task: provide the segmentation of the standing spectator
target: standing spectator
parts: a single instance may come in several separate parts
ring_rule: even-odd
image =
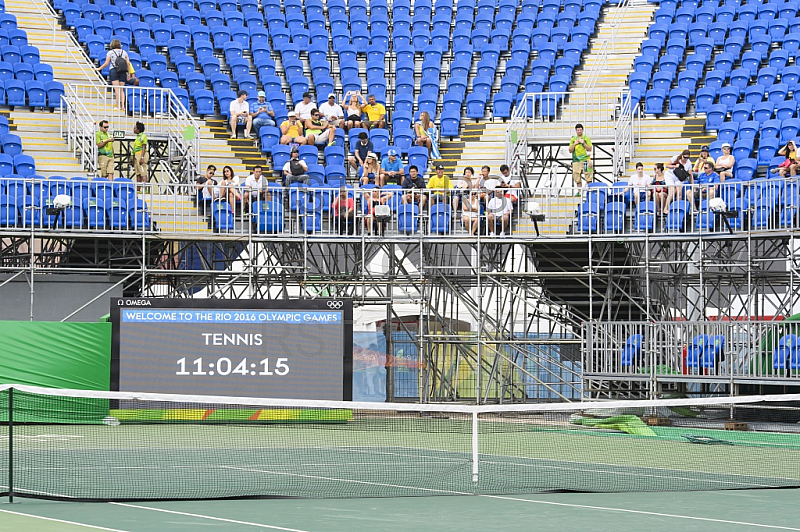
[[[253,173],[245,179],[245,189],[243,194],[244,212],[249,212],[251,201],[270,201],[271,197],[266,179],[263,176],[263,169],[259,164],[253,167]]]
[[[258,91],[258,101],[253,116],[254,116],[252,126],[254,128],[256,136],[260,137],[261,128],[266,127],[272,127],[276,125],[274,118],[275,116],[274,110],[270,103],[266,99],[266,93],[263,91]]]
[[[143,183],[147,182],[149,177],[148,172],[149,153],[148,152],[148,137],[144,134],[145,126],[141,121],[136,121],[133,131],[136,136],[133,146],[133,164],[136,176],[136,181]]]
[[[409,175],[403,180],[402,187],[406,192],[401,199],[403,204],[409,204],[413,203],[418,205],[421,211],[424,207],[426,202],[426,198],[423,192],[426,187],[424,178],[419,174],[418,169],[414,164],[409,167]]]
[[[104,63],[94,70],[100,71],[109,65],[109,81],[114,88],[116,99],[116,110],[125,111],[125,98],[123,88],[127,80],[130,63],[129,57],[126,51],[121,48],[121,42],[117,39],[113,39],[110,44]]]
[[[307,120],[311,118],[311,114],[312,110],[317,108],[316,104],[312,101],[311,94],[308,92],[303,93],[303,97],[302,101],[298,103],[294,106],[294,110],[299,119],[303,120]]]
[[[384,105],[376,102],[375,96],[372,94],[368,94],[368,103],[362,108],[362,112],[367,114],[367,119],[364,123],[364,125],[367,129],[378,128],[386,128],[386,110]]]
[[[704,164],[706,162],[710,162],[715,165],[715,160],[710,155],[709,146],[702,146],[701,148],[700,155],[695,162],[692,168],[693,176],[696,177],[703,172]]]
[[[732,154],[732,149],[730,143],[723,143],[721,147],[723,152],[723,155],[716,159],[714,166],[714,172],[719,174],[720,182],[724,182],[726,178],[730,178],[733,177],[732,170],[735,164],[735,158]]]
[[[777,168],[771,170],[772,173],[779,173],[780,177],[786,177],[788,173],[792,177],[797,176],[798,160],[796,147],[794,141],[790,140],[787,144],[778,151],[778,155],[786,157],[785,161]]]
[[[355,206],[354,199],[350,196],[346,187],[342,186],[336,199],[332,202],[331,207],[334,219],[334,225],[338,230],[339,234],[353,234],[354,230]]]
[[[212,164],[207,167],[205,175],[200,175],[196,181],[199,198],[198,209],[201,215],[205,215],[205,206],[210,203],[213,197],[213,189],[217,184],[215,177],[216,167]]]
[[[486,207],[487,217],[487,223],[489,230],[489,236],[495,236],[495,231],[499,222],[501,228],[500,235],[505,235],[508,227],[510,227],[511,215],[513,208],[510,200],[504,196],[503,188],[498,187],[494,189],[494,194],[488,202]]]
[[[302,122],[298,120],[294,111],[290,111],[286,120],[280,125],[281,135],[280,144],[285,145],[292,143],[300,145],[306,144],[306,138],[303,134],[303,127]]]
[[[690,151],[686,149],[679,154],[673,157],[666,166],[667,174],[672,174],[674,180],[689,186],[694,183],[694,178],[692,172],[692,164],[690,160]]]
[[[387,157],[383,158],[380,171],[380,187],[390,183],[400,185],[402,180],[404,177],[403,165],[399,158],[396,150],[393,148],[388,150]]]
[[[348,156],[348,160],[353,169],[357,169],[364,164],[367,154],[374,150],[372,141],[369,140],[367,133],[361,132],[358,136],[359,140],[353,150],[353,155]]]
[[[322,116],[327,120],[329,124],[336,128],[344,126],[344,112],[341,106],[335,102],[335,93],[329,93],[327,102],[320,105],[319,110]]]
[[[414,128],[417,146],[424,146],[428,148],[429,154],[429,158],[436,159],[440,159],[440,155],[438,145],[438,132],[428,113],[424,111],[420,114],[419,120],[415,123]]]
[[[301,160],[299,157],[299,149],[295,147],[291,151],[291,156],[290,160],[286,162],[283,168],[284,182],[284,187],[289,187],[292,183],[297,182],[304,184],[308,184],[309,178],[308,173],[308,167],[305,161]]]
[[[114,139],[108,134],[109,124],[108,120],[102,120],[99,124],[99,129],[96,133],[95,141],[98,148],[98,175],[109,179],[113,179],[114,173],[114,156],[113,145]]]
[[[510,199],[512,203],[512,207],[516,205],[518,201],[518,192],[521,187],[521,180],[512,178],[509,166],[503,163],[500,168],[501,175],[498,180],[499,182],[497,186],[501,188],[505,189],[505,196]]]
[[[575,127],[576,134],[571,138],[568,151],[572,154],[572,159],[573,179],[577,187],[581,188],[584,174],[587,184],[592,182],[593,176],[593,168],[591,159],[592,145],[590,138],[584,134],[584,129],[582,124],[578,123]]]
[[[464,194],[462,200],[462,215],[461,219],[463,225],[471,235],[476,235],[480,225],[480,208],[481,210],[480,194],[478,190],[474,189],[467,193]]]
[[[449,205],[449,196],[452,186],[449,176],[444,176],[444,166],[441,164],[437,164],[435,168],[436,174],[430,177],[427,184],[427,188],[433,191],[431,194],[431,204],[440,202]]]
[[[234,139],[238,137],[237,127],[241,124],[245,126],[245,138],[249,137],[253,123],[253,117],[249,109],[249,104],[247,101],[248,92],[244,90],[239,90],[237,94],[237,98],[231,101],[229,108],[229,122],[231,129],[231,138]]]
[[[380,168],[377,162],[377,157],[375,153],[369,152],[366,156],[365,162],[362,167],[360,185],[375,184],[380,185]]]
[[[335,128],[329,125],[327,121],[321,117],[321,112],[317,109],[311,110],[311,117],[305,121],[305,128],[307,144],[322,147],[329,145],[335,134]]]
[[[627,198],[632,197],[637,206],[637,208],[641,201],[647,201],[651,191],[647,188],[653,183],[654,179],[650,176],[644,173],[644,166],[642,162],[636,162],[636,171],[628,180],[627,185],[623,190],[623,195]]]
[[[343,103],[346,119],[346,129],[359,128],[362,124],[362,111],[364,103],[362,95],[358,92],[348,91],[343,98]]]

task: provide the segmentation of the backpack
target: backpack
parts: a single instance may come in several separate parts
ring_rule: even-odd
[[[305,170],[299,162],[299,160],[293,160],[293,159],[289,161],[291,175],[298,176],[305,174]]]
[[[125,58],[124,51],[119,50],[114,60],[113,65],[114,69],[118,71],[128,72],[128,63]]]

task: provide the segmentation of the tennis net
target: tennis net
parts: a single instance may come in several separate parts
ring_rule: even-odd
[[[744,489],[800,486],[800,395],[532,405],[471,406],[332,402],[57,390],[15,385],[0,387],[0,492],[17,496],[97,501],[255,497],[359,497],[529,493],[547,491],[590,491],[594,492]]]

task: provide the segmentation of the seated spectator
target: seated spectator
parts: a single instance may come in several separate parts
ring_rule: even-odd
[[[276,125],[274,118],[275,116],[274,110],[271,105],[266,99],[266,93],[263,91],[258,91],[258,101],[254,112],[253,125],[256,137],[260,137],[261,128],[266,127],[271,127]]]
[[[129,63],[128,71],[128,75],[124,85],[128,86],[139,86],[140,80],[136,76],[135,69],[132,63]]]
[[[726,178],[733,177],[732,170],[735,164],[735,158],[732,154],[731,144],[725,142],[722,146],[723,155],[716,159],[713,165],[714,172],[719,174],[720,182],[724,182]]]
[[[386,110],[384,104],[377,103],[374,95],[370,94],[368,97],[368,104],[362,107],[362,112],[367,114],[367,120],[363,122],[364,126],[368,129],[376,128],[386,128]]]
[[[308,185],[309,177],[307,173],[308,169],[307,163],[299,158],[299,149],[295,147],[291,151],[290,160],[286,162],[283,168],[284,182],[284,187],[289,187],[292,183],[297,182]]]
[[[647,201],[650,197],[652,191],[648,188],[654,183],[654,178],[644,173],[644,165],[640,162],[636,162],[636,172],[628,179],[627,185],[623,190],[623,195],[628,199],[632,197],[638,208],[641,201]],[[663,175],[663,163],[661,166]]]
[[[253,118],[250,112],[247,100],[248,93],[244,90],[239,90],[237,94],[237,98],[230,102],[229,113],[230,118],[229,122],[231,129],[231,138],[237,138],[238,134],[237,129],[238,125],[245,125],[245,138],[249,138],[253,122]]]
[[[419,121],[415,123],[414,127],[416,142],[417,145],[427,147],[429,152],[429,158],[436,159],[440,158],[438,143],[438,132],[428,113],[423,111],[420,115]]]
[[[302,122],[298,120],[294,111],[289,111],[287,120],[280,125],[281,135],[280,144],[287,145],[294,143],[300,145],[306,144],[306,139],[303,133],[303,126]]]
[[[205,209],[206,205],[209,205],[213,197],[213,189],[217,186],[217,182],[215,178],[216,167],[213,165],[208,165],[205,175],[200,175],[196,181],[196,187],[199,197],[198,209],[201,214],[205,214]]]
[[[469,193],[465,193],[462,198],[462,215],[461,219],[464,227],[471,235],[476,235],[480,226],[480,215],[481,207],[480,194],[478,190],[472,189]]]
[[[715,164],[714,158],[710,156],[709,146],[702,146],[701,148],[700,155],[695,162],[692,169],[694,178],[696,177],[701,173],[703,173],[704,163],[709,162]]]
[[[368,134],[364,132],[360,132],[358,138],[359,140],[353,149],[353,155],[348,156],[348,160],[352,168],[357,169],[364,164],[367,154],[374,151],[373,144],[369,139]]]
[[[432,191],[430,199],[431,204],[440,202],[449,205],[450,191],[452,187],[449,176],[444,176],[444,166],[441,164],[437,164],[435,168],[436,172],[433,176],[430,177],[427,184],[427,188]]]
[[[302,101],[298,103],[294,106],[294,110],[296,114],[299,119],[304,121],[310,119],[312,110],[317,108],[316,104],[313,101],[309,92],[303,93],[303,97]]]
[[[796,146],[795,146],[794,141],[791,140],[777,152],[779,156],[783,156],[786,157],[785,161],[777,168],[771,170],[772,173],[779,173],[780,177],[785,177],[788,175],[792,177],[797,175],[798,162]]]
[[[405,177],[402,183],[402,188],[407,191],[402,197],[401,200],[403,204],[417,204],[420,210],[424,208],[426,201],[426,197],[423,191],[426,189],[424,178],[418,173],[418,168],[414,165],[409,166],[409,173],[407,177]]]
[[[365,162],[361,169],[361,177],[360,182],[362,185],[373,184],[380,186],[379,179],[380,181],[380,168],[377,162],[377,157],[375,153],[369,152],[366,156]]]
[[[505,197],[509,198],[512,203],[512,207],[517,204],[518,200],[519,189],[521,189],[521,180],[512,177],[509,166],[503,163],[500,168],[501,175],[498,179],[499,182],[498,187],[505,189]]]
[[[388,184],[393,184],[400,185],[404,176],[403,166],[402,162],[399,158],[396,150],[392,148],[388,150],[386,158],[384,157],[381,164],[379,184],[381,186]]]
[[[365,103],[359,91],[349,91],[344,95],[342,104],[344,108],[346,119],[346,128],[348,131],[353,128],[358,128],[362,126],[362,110]]]
[[[486,188],[485,182],[492,178],[490,174],[490,167],[487,165],[483,165],[479,176],[473,179],[473,188],[480,189]]]
[[[695,181],[697,192],[697,201],[700,202],[704,199],[710,200],[716,196],[716,185],[722,182],[720,175],[715,172],[714,167],[711,162],[706,162],[704,166],[704,171]],[[693,206],[695,200],[694,193],[694,189],[687,190],[687,199]]]
[[[510,226],[511,220],[511,215],[513,208],[511,201],[504,194],[504,189],[500,187],[495,187],[493,196],[489,200],[486,207],[487,217],[487,223],[489,230],[489,236],[494,236],[498,223],[501,227],[500,235],[505,235]]]
[[[244,212],[249,212],[251,201],[270,201],[271,197],[266,179],[262,174],[263,170],[259,164],[253,167],[253,173],[246,178],[244,191],[242,197]]]
[[[305,128],[307,144],[319,147],[324,147],[330,144],[335,134],[335,128],[329,125],[327,121],[321,117],[321,112],[317,109],[311,110],[311,117],[305,121]]]
[[[320,115],[328,121],[328,124],[335,128],[344,127],[344,112],[341,106],[335,102],[335,93],[329,93],[327,101],[319,106]]]
[[[385,231],[388,220],[379,218],[375,212],[375,207],[379,205],[386,205],[394,193],[383,191],[377,186],[373,189],[368,191],[364,195],[364,199],[366,206],[365,227],[368,233],[383,236]]]
[[[354,199],[349,194],[345,186],[341,187],[338,195],[331,205],[331,209],[334,219],[334,226],[338,229],[339,235],[345,233],[352,235],[354,231],[355,207]]]
[[[240,187],[239,180],[232,167],[226,165],[223,169],[223,177],[219,187],[218,197],[228,202],[233,210],[237,201],[242,201],[242,196],[239,189]]]
[[[682,197],[682,191],[683,187],[681,183],[675,176],[673,172],[665,171],[664,164],[659,162],[654,166],[654,176],[652,180],[652,196],[656,206],[657,212],[667,216],[669,210],[669,206],[675,197],[679,198]]]
[[[474,169],[471,167],[466,167],[460,179],[456,182],[455,189],[456,190],[453,195],[453,202],[452,204],[454,209],[458,209],[462,207],[462,198],[468,195],[467,191],[473,188],[473,181],[475,180],[474,173]]]

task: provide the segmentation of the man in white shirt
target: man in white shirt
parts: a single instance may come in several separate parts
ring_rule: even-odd
[[[499,221],[501,227],[501,235],[505,235],[507,230],[510,226],[511,216],[513,209],[512,201],[504,195],[504,188],[497,186],[494,190],[494,196],[488,202],[486,207],[488,228],[490,232],[488,236],[495,236],[495,230]]]
[[[342,122],[344,118],[344,112],[341,106],[335,102],[335,93],[329,93],[327,101],[319,106],[319,110],[323,117],[327,120],[329,124],[337,127],[342,127]]]
[[[299,149],[295,147],[291,151],[290,160],[283,166],[284,186],[289,187],[292,183],[297,182],[304,184],[308,184],[309,176],[307,175],[308,167],[306,162],[299,158]]]
[[[513,189],[521,189],[521,182],[511,176],[509,165],[503,164],[500,168],[501,176],[500,174],[499,180],[500,184],[498,186],[505,189],[506,195],[511,201],[513,203],[512,207],[518,202],[518,191]]]
[[[244,90],[240,90],[237,95],[237,98],[230,103],[229,109],[231,133],[231,138],[237,138],[237,128],[238,124],[245,124],[245,137],[249,139],[253,118],[249,109],[249,104],[247,101],[248,92]]]
[[[307,120],[311,118],[311,110],[317,108],[316,104],[312,101],[310,92],[305,92],[303,95],[303,100],[295,105],[294,110],[296,114],[299,118],[303,120]]]
[[[256,165],[253,169],[253,174],[247,177],[245,183],[245,190],[243,196],[243,201],[246,211],[248,211],[250,205],[251,197],[252,195],[252,201],[269,201],[269,196],[268,185],[265,178],[262,174],[263,169],[260,165]]]
[[[648,192],[647,187],[653,183],[653,178],[650,176],[644,173],[644,167],[642,162],[637,162],[636,167],[636,172],[628,179],[628,183],[622,193],[626,195],[632,190],[632,196],[637,206],[639,205],[640,201],[647,200]]]

